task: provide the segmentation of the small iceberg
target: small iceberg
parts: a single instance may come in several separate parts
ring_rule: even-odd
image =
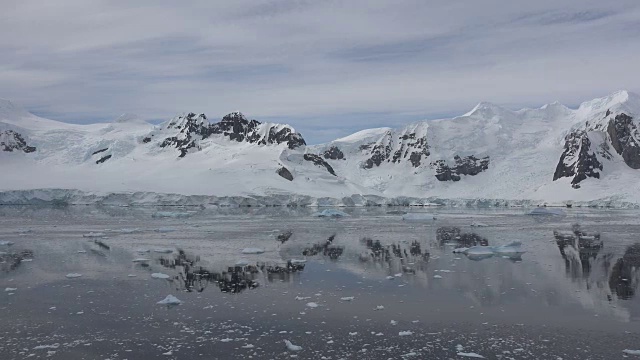
[[[7,241],[0,241],[0,246],[9,246],[14,244],[13,242]]]
[[[461,253],[466,255],[468,259],[477,261],[493,257],[494,256],[499,256],[515,260],[520,260],[522,255],[526,252],[521,247],[521,242],[516,241],[505,245],[497,246],[475,246],[468,248],[462,248],[454,249],[453,253]]]
[[[566,214],[562,209],[550,208],[542,207],[538,207],[527,213],[528,215],[539,216],[565,216]]]
[[[436,220],[436,216],[432,214],[424,213],[409,213],[402,216],[402,220],[404,221],[411,222],[431,222]]]
[[[292,344],[291,341],[287,340],[284,340],[284,342],[286,346],[289,351],[298,351],[302,350],[302,347],[297,345]]]
[[[487,227],[490,226],[486,224],[481,222],[474,221],[469,225],[472,227]]]
[[[265,252],[264,249],[258,248],[245,248],[240,252],[243,254],[261,254]]]
[[[137,263],[146,263],[152,260],[145,258],[135,258],[137,259],[133,259],[132,262]]]
[[[78,278],[82,276],[82,274],[76,273],[70,273],[65,276],[70,279],[74,278]]]
[[[169,295],[164,298],[164,299],[157,302],[157,304],[166,305],[178,305],[182,303],[182,301],[178,299],[174,296],[173,295]]]
[[[170,277],[169,275],[162,273],[152,273],[151,276],[152,278],[159,279],[169,279]]]
[[[312,214],[317,217],[336,218],[346,217],[350,216],[346,213],[338,210],[332,209],[325,209],[325,210]]]

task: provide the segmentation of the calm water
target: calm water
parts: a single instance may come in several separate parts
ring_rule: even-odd
[[[463,359],[474,354],[490,359],[623,359],[625,349],[640,349],[640,301],[637,293],[640,279],[640,212],[570,209],[561,217],[527,216],[524,209],[342,209],[351,216],[334,220],[315,217],[313,209],[269,208],[244,209],[73,207],[62,209],[23,207],[0,207],[0,240],[14,243],[0,246],[0,359],[46,358],[57,359],[292,359]],[[453,251],[457,247],[505,245],[514,241],[522,242],[523,256],[470,257]],[[394,210],[436,214],[436,221],[405,222]],[[156,303],[171,294],[183,302],[175,307]],[[288,351],[284,339],[303,348],[299,351]],[[241,254],[245,248],[260,248],[262,254]],[[286,264],[288,260],[306,260],[303,267],[296,262]],[[152,274],[167,274],[166,280]],[[471,227],[473,222],[488,226]]]

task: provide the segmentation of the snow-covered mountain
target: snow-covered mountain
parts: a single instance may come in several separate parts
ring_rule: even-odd
[[[527,200],[552,203],[605,201],[640,203],[640,96],[623,90],[605,97],[586,102],[573,110],[556,102],[539,108],[514,111],[489,103],[481,103],[464,115],[455,118],[416,122],[400,129],[382,128],[365,130],[326,144],[307,146],[303,136],[290,126],[249,120],[239,112],[228,114],[217,122],[210,122],[204,114],[185,113],[155,127],[127,113],[110,123],[75,125],[40,118],[6,100],[0,100],[0,191],[40,189],[76,189],[84,192],[117,193],[145,192],[196,195],[293,198],[300,197],[319,199],[316,203],[357,203],[384,202],[390,199],[478,199]]]

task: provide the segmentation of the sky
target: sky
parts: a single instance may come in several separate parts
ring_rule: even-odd
[[[205,113],[212,121],[236,109],[257,120],[289,123],[302,133],[308,143],[324,142],[366,128],[387,126],[398,127],[413,121],[461,115],[483,100],[510,108],[537,107],[557,100],[569,106],[622,89],[640,92],[640,0],[538,0],[534,1],[500,0],[326,1],[318,0],[151,1],[63,0],[50,1],[0,0],[0,97],[11,100],[42,116],[72,123],[108,122],[123,113],[132,113],[151,121],[165,120],[183,112]]]

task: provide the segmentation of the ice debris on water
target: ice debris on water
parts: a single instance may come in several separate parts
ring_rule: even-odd
[[[135,258],[137,259],[133,259],[132,262],[137,263],[145,263],[151,261],[150,259],[144,258]]]
[[[354,297],[352,296],[348,297],[342,297],[341,300],[344,301],[350,301],[354,300]]]
[[[630,355],[635,355],[640,356],[640,350],[632,350],[627,349],[623,350],[623,353]]]
[[[71,279],[72,278],[78,278],[82,276],[81,274],[77,273],[70,273],[66,275],[66,277]]]
[[[433,278],[436,279],[442,279],[442,276],[440,275],[434,275]]]
[[[186,212],[180,212],[160,211],[162,212],[157,212],[153,214],[152,215],[153,218],[184,218],[189,217],[193,214],[192,213]]]
[[[259,248],[245,248],[242,250],[242,254],[261,254],[265,252],[263,249]]]
[[[485,224],[485,223],[473,221],[470,225],[472,227],[487,227],[490,225]]]
[[[375,311],[384,310],[384,306],[380,305],[376,306],[376,308],[374,308]]]
[[[433,214],[423,213],[409,213],[402,216],[402,220],[404,221],[413,222],[430,222],[436,220],[436,218]]]
[[[401,336],[409,336],[413,334],[413,332],[411,331],[400,331],[398,335]]]
[[[10,288],[9,287],[5,288],[5,291],[8,292],[13,292],[19,290],[16,288]]]
[[[159,248],[152,250],[156,253],[161,253],[168,254],[173,253],[173,249],[167,248]]]
[[[0,241],[0,246],[9,246],[14,244],[13,242],[7,241]]]
[[[292,344],[291,341],[287,340],[284,340],[284,342],[286,346],[289,351],[298,351],[302,350],[302,347],[297,345]]]
[[[566,214],[563,210],[559,209],[542,207],[537,207],[528,213],[528,215],[541,216],[565,216]]]
[[[505,245],[497,246],[475,246],[467,248],[460,248],[454,249],[453,253],[462,253],[472,260],[481,260],[495,256],[501,256],[516,260],[520,258],[526,251],[522,250],[521,246],[521,242],[516,241]]]
[[[332,209],[325,209],[325,210],[313,214],[314,216],[319,217],[324,217],[337,218],[350,216],[346,213],[338,210]]]
[[[485,357],[479,354],[475,353],[471,353],[458,352],[457,354],[458,356],[474,358],[480,358],[484,359]]]
[[[169,275],[162,273],[152,273],[151,276],[152,278],[161,279],[169,279],[170,277]]]
[[[171,295],[167,295],[164,299],[157,302],[157,304],[166,305],[177,305],[182,303],[183,302],[175,297],[176,296]]]
[[[317,308],[319,305],[317,303],[313,302],[310,302],[305,305],[308,307],[313,308]]]

